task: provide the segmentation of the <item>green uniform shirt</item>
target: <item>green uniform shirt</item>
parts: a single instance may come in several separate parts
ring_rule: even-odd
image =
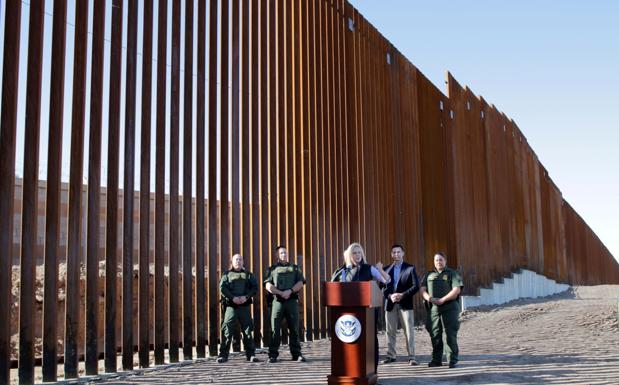
[[[220,287],[221,295],[230,303],[232,303],[232,298],[240,296],[246,296],[250,299],[245,303],[247,304],[251,303],[251,299],[257,292],[258,285],[256,279],[252,273],[244,269],[237,271],[232,269],[225,272],[220,281]]]
[[[277,287],[281,292],[292,288],[299,281],[305,282],[305,279],[298,265],[278,263],[268,268],[265,275],[264,284],[269,283]],[[290,298],[297,298],[297,294],[293,293]]]
[[[423,278],[421,285],[423,287],[427,287],[430,297],[440,298],[446,295],[455,287],[463,287],[463,282],[460,274],[456,271],[447,267],[441,272],[433,271],[426,274]],[[460,301],[460,297],[456,298],[458,299],[447,302],[437,307],[439,311],[458,310],[461,308]]]

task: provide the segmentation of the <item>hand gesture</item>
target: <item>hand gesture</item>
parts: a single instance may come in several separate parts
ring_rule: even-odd
[[[375,266],[378,270],[382,270],[383,268],[383,263],[381,262],[377,262],[375,265]]]
[[[401,301],[402,295],[401,293],[395,293],[390,295],[390,298],[392,302],[396,303]]]
[[[290,289],[283,291],[281,295],[282,298],[287,300],[288,299],[289,299],[292,293],[292,290]]]

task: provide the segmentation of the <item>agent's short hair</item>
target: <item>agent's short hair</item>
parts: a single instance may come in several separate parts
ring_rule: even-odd
[[[437,252],[433,255],[438,255],[442,256],[446,261],[447,259],[447,257],[445,253],[446,252],[440,251]]]
[[[286,246],[282,244],[280,245],[275,246],[274,251],[277,252],[281,249],[283,248],[286,249]]]
[[[405,252],[405,248],[400,244],[399,244],[396,243],[391,246],[391,250],[392,250],[397,247],[398,248],[399,248],[404,252]]]

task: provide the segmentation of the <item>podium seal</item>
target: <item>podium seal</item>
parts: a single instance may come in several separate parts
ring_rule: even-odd
[[[362,328],[361,323],[354,315],[346,314],[338,318],[335,324],[335,333],[339,340],[345,343],[352,343],[358,340],[361,334]]]

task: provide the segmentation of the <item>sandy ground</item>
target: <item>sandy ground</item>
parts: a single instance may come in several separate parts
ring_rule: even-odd
[[[619,285],[612,286],[576,287],[565,293],[543,299],[515,301],[507,305],[481,308],[465,312],[459,335],[460,363],[456,369],[427,367],[431,351],[429,336],[423,328],[417,328],[415,336],[417,357],[422,365],[409,367],[404,356],[395,363],[378,366],[379,383],[387,385],[416,384],[619,384],[619,327],[617,320]],[[131,372],[80,379],[79,383],[132,384],[324,384],[330,371],[330,340],[303,343],[303,351],[309,362],[303,363],[284,361],[274,364],[266,364],[266,353],[259,353],[260,363],[247,363],[241,354],[233,353],[228,363],[218,364],[211,358]],[[381,332],[379,339],[381,358],[386,351],[386,336]],[[404,339],[400,338],[398,348],[398,354],[405,354]],[[289,360],[289,354],[284,346],[280,358]]]

